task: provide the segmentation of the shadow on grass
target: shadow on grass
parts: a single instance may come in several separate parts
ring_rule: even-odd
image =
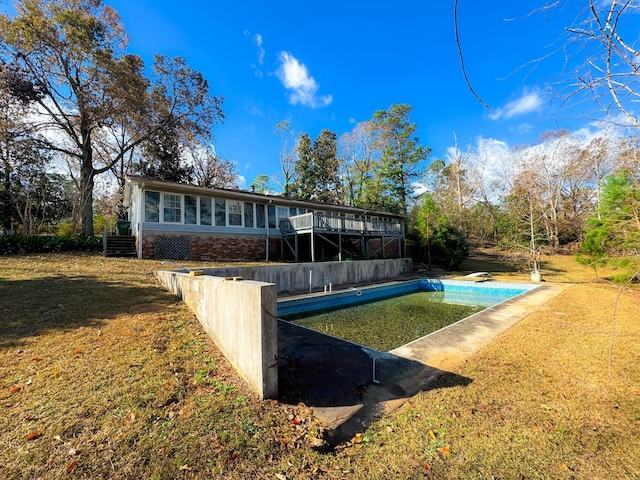
[[[290,322],[278,320],[278,363],[279,401],[290,404],[302,403],[318,411],[344,410],[344,421],[328,432],[326,440],[331,447],[351,438],[383,413],[385,402],[400,401],[429,389],[470,385],[472,379],[430,367],[419,362],[385,352],[380,352],[301,327]]]
[[[163,291],[153,287],[141,287],[119,282],[107,282],[88,276],[67,277],[62,275],[52,277],[14,281],[0,280],[0,346],[0,350],[18,347],[24,344],[28,338],[43,335],[51,331],[72,329],[84,326],[101,326],[109,319],[124,313],[140,313],[157,310],[167,299]]]

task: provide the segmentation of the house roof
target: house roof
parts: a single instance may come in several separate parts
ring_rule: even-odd
[[[317,210],[330,210],[335,212],[379,216],[397,219],[402,218],[402,215],[347,206],[343,205],[327,204],[275,195],[265,194],[242,190],[234,189],[211,188],[187,184],[156,180],[144,177],[127,175],[127,184],[136,185],[144,189],[153,190],[160,190],[164,192],[186,194],[200,195],[269,204],[273,203],[282,206],[303,208]]]

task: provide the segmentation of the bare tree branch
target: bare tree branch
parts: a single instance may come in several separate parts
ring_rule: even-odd
[[[453,13],[454,23],[454,27],[456,43],[461,65],[461,67],[465,82],[467,86],[470,91],[478,101],[480,103],[486,108],[491,111],[492,111],[491,107],[478,95],[472,86],[468,77],[465,65],[461,44],[460,44],[458,23],[457,10],[458,0],[454,0],[454,9]]]

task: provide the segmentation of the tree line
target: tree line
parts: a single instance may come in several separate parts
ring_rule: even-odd
[[[120,198],[111,196],[102,179],[115,178],[115,190],[121,192],[126,173],[211,187],[237,187],[237,173],[233,164],[218,157],[213,146],[212,128],[224,121],[223,98],[211,94],[206,79],[183,59],[156,55],[152,66],[126,51],[126,33],[117,12],[100,0],[21,0],[16,3],[16,16],[0,15],[0,221],[4,230],[28,235],[44,232],[77,232],[91,238],[99,214],[123,215]],[[522,145],[497,155],[471,147],[460,149],[456,140],[445,158],[430,160],[431,151],[418,139],[410,105],[396,104],[374,112],[372,118],[340,136],[326,128],[314,139],[307,133],[295,133],[286,121],[276,127],[281,136],[280,171],[276,176],[260,175],[254,182],[255,189],[323,203],[344,204],[364,209],[398,213],[406,218],[409,243],[415,256],[430,264],[435,257],[445,267],[454,267],[464,255],[469,241],[498,245],[523,254],[532,269],[537,269],[541,249],[582,244],[586,261],[596,263],[608,255],[638,254],[640,158],[637,137],[605,133],[587,143],[565,130],[548,132],[532,145]],[[604,34],[595,21],[588,30],[573,30],[571,34],[592,39]],[[636,97],[634,72],[625,75],[624,91]],[[585,87],[603,89],[603,81]],[[611,93],[619,103],[619,87]],[[632,111],[621,109],[624,114],[633,119]]]
[[[0,167],[2,174],[0,193],[0,216],[4,230],[17,230],[25,234],[38,233],[67,218],[88,238],[94,234],[94,196],[100,180],[109,172],[122,188],[125,174],[132,173],[178,181],[196,182],[206,186],[232,186],[237,183],[233,165],[217,157],[212,146],[212,128],[223,121],[222,98],[210,94],[207,80],[182,59],[156,55],[152,66],[146,66],[140,57],[126,52],[127,37],[118,13],[100,0],[22,0],[15,3],[16,16],[0,15]]]
[[[430,149],[421,145],[415,134],[416,126],[410,119],[411,107],[407,105],[392,105],[388,110],[375,112],[371,120],[356,125],[354,129],[339,138],[327,128],[313,141],[306,132],[294,137],[288,123],[281,123],[278,127],[282,134],[281,169],[271,187],[282,188],[284,195],[326,203],[344,204],[365,209],[397,213],[406,216],[409,242],[414,257],[431,266],[434,257],[441,266],[451,268],[459,264],[467,252],[469,242],[481,245],[497,245],[510,252],[531,270],[538,270],[541,253],[546,250],[569,249],[575,251],[582,247],[589,258],[612,256],[637,255],[640,247],[640,227],[638,211],[640,190],[640,139],[636,136],[622,135],[614,129],[602,130],[598,136],[588,141],[565,130],[545,132],[535,143],[497,152],[470,146],[462,151],[454,136],[454,145],[444,159],[434,159],[429,162]],[[269,176],[261,175],[256,181],[260,191],[268,190]]]

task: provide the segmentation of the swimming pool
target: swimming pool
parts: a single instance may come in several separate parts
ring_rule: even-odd
[[[418,279],[387,285],[356,288],[339,292],[278,301],[278,317],[284,318],[313,312],[344,308],[352,305],[369,302],[420,291],[441,292],[441,301],[445,303],[488,307],[500,303],[537,288],[539,285],[498,282],[491,282],[473,283],[468,281],[429,279]]]

